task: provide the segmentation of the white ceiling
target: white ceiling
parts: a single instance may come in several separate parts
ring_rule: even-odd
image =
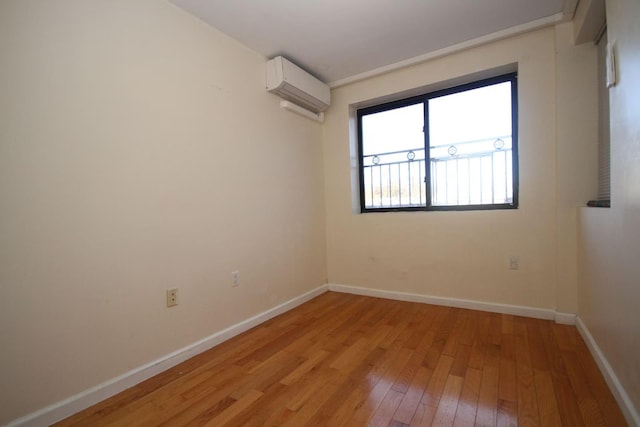
[[[446,48],[513,28],[528,29],[550,24],[561,19],[565,10],[565,0],[170,0],[175,4],[268,58],[282,54],[326,82],[336,83],[383,67]]]

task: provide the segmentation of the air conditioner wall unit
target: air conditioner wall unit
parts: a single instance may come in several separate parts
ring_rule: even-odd
[[[319,113],[325,110],[330,104],[330,87],[293,63],[280,55],[266,62],[266,77],[267,91],[277,95],[315,113]]]

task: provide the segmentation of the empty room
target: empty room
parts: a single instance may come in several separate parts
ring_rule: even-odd
[[[640,427],[640,6],[637,0],[411,0],[235,1],[207,0],[0,0],[0,426],[21,426],[636,426]]]

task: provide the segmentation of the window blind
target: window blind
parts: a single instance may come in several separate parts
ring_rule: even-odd
[[[597,45],[598,53],[598,85],[599,107],[599,124],[598,147],[598,189],[597,194],[598,200],[611,200],[610,181],[610,123],[609,116],[610,112],[609,105],[609,91],[606,85],[606,55],[607,35],[605,30]]]

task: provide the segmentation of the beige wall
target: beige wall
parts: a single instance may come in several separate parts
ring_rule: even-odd
[[[598,94],[597,47],[591,42],[585,43],[575,46],[573,40],[573,23],[566,23],[556,26],[556,66],[557,158],[556,162],[557,184],[556,192],[557,214],[557,280],[556,307],[559,312],[577,313],[577,206],[585,206],[587,201],[595,199],[597,195]]]
[[[624,388],[636,410],[636,418],[640,410],[640,265],[639,261],[640,247],[640,28],[637,18],[640,14],[640,3],[635,0],[607,0],[608,40],[616,44],[619,84],[609,91],[610,107],[611,153],[611,177],[612,207],[608,209],[583,209],[580,213],[580,226],[579,315],[593,336]]]
[[[214,30],[165,1],[10,0],[0,2],[0,287],[0,425],[131,370],[325,283],[324,214],[320,125],[278,108],[278,98],[264,91],[264,58]],[[165,289],[179,286],[180,306],[165,308]],[[231,288],[231,270],[240,270],[241,287]]]
[[[595,108],[581,106],[585,101],[595,103],[596,89],[585,93],[579,91],[595,77],[595,49],[584,49],[574,55],[567,44],[571,29],[561,29],[558,55],[555,29],[549,28],[476,48],[336,89],[324,129],[325,184],[327,219],[328,275],[331,283],[439,296],[519,305],[576,312],[575,243],[569,243],[575,233],[558,232],[558,226],[575,228],[575,207],[586,202],[577,192],[574,179],[557,162],[592,162],[583,158],[579,149],[576,158],[568,158],[566,152],[580,146],[580,130],[575,130],[576,114],[595,114]],[[356,182],[351,178],[357,165],[354,148],[349,136],[349,106],[387,95],[433,84],[512,63],[518,63],[520,175],[520,208],[516,210],[448,212],[384,213],[357,214],[352,208]],[[556,93],[557,80],[567,81],[571,72],[579,71],[587,66],[587,74]],[[508,255],[520,256],[521,270],[508,270]],[[571,252],[564,255],[574,264],[559,268],[559,250]],[[556,203],[556,193],[561,190],[572,197],[561,205]],[[571,172],[581,172],[586,168],[571,166]],[[557,120],[570,120],[561,127],[556,126]],[[568,108],[576,108],[577,112],[564,111]],[[555,111],[559,103],[563,111]],[[556,70],[556,60],[562,65]]]

